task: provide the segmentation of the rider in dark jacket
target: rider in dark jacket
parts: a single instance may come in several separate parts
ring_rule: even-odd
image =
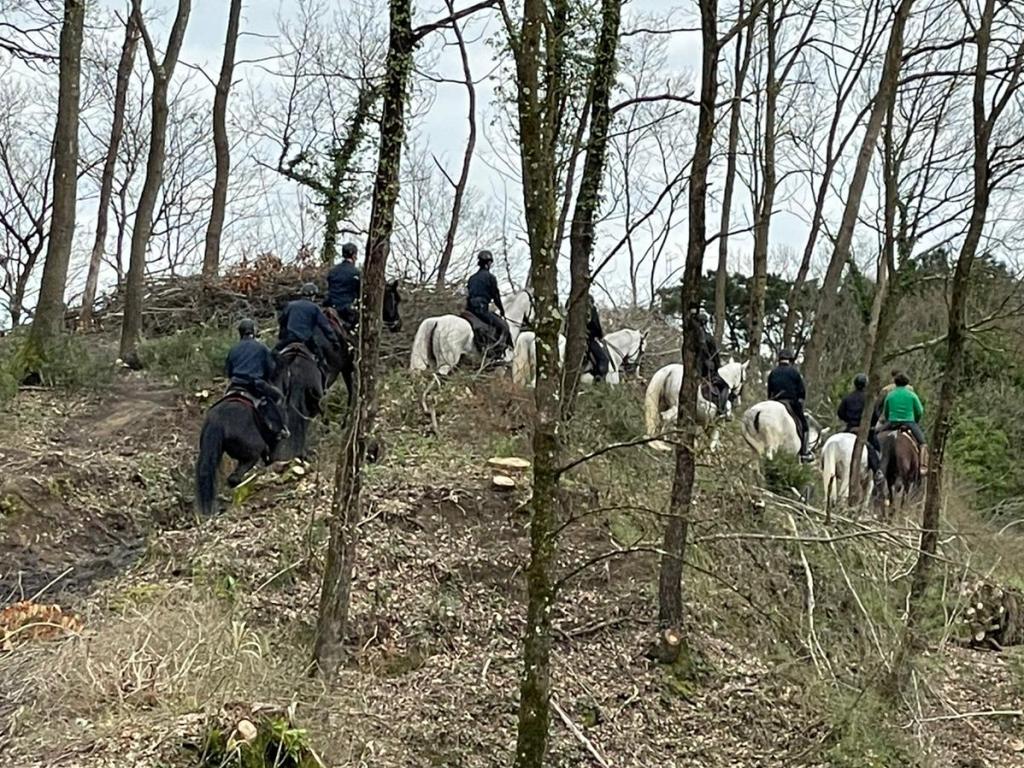
[[[594,382],[599,383],[604,381],[609,369],[609,358],[603,343],[604,334],[596,304],[592,296],[588,293],[587,297],[589,314],[586,327],[588,352],[592,362],[591,374]]]
[[[328,320],[320,308],[311,299],[315,297],[317,290],[315,285],[308,283],[302,286],[300,293],[303,298],[288,302],[279,318],[279,339],[274,348],[274,352],[279,352],[292,343],[302,343],[314,354],[321,368],[325,367],[324,354],[316,338],[316,332],[320,331],[328,343],[335,345],[339,344],[339,340]]]
[[[479,270],[471,276],[468,282],[467,299],[467,310],[491,328],[498,342],[500,353],[512,345],[508,327],[503,318],[505,314],[496,278],[489,270],[494,261],[490,251],[484,250],[478,254]],[[489,309],[492,301],[501,316],[496,315]]]
[[[721,366],[720,351],[713,335],[708,331],[707,324],[710,318],[706,311],[699,309],[696,314],[697,366],[698,372],[702,380],[708,382],[712,393],[712,398],[720,415],[725,415],[730,394],[730,388],[727,382],[719,375],[718,371]]]
[[[854,390],[846,395],[842,400],[837,412],[837,416],[844,425],[847,432],[856,433],[859,429],[866,405],[866,387],[868,383],[868,378],[866,374],[860,373],[854,377]],[[880,467],[880,460],[878,448],[878,442],[874,427],[876,419],[872,419],[872,428],[868,433],[867,446],[868,464],[872,474],[877,474]]]
[[[787,403],[796,419],[800,438],[800,460],[806,462],[813,459],[807,447],[808,425],[803,406],[806,395],[806,388],[802,376],[793,365],[796,355],[791,349],[785,349],[779,354],[778,365],[769,376],[767,384],[767,398]]]
[[[276,366],[273,354],[270,349],[256,338],[256,326],[253,320],[243,319],[238,326],[240,340],[230,350],[225,363],[225,371],[229,381],[229,389],[240,388],[252,393],[260,402],[259,410],[265,424],[284,425],[282,413],[283,394],[272,382]]]
[[[342,248],[342,261],[333,267],[328,273],[327,279],[328,287],[327,306],[334,308],[347,327],[351,329],[356,327],[358,320],[358,314],[353,305],[358,301],[360,294],[360,271],[355,262],[357,255],[357,247],[351,243],[346,243]]]

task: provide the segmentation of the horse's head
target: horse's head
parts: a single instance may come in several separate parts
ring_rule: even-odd
[[[399,292],[399,281],[395,280],[387,283],[384,294],[383,307],[383,321],[388,330],[392,332],[397,332],[401,330],[402,324],[399,311],[401,300],[401,296]]]

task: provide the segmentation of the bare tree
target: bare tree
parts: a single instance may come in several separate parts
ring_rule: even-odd
[[[463,201],[468,183],[470,168],[476,144],[477,125],[476,120],[476,91],[469,60],[469,56],[466,44],[460,25],[456,22],[451,25],[458,45],[467,95],[467,114],[468,134],[459,178],[452,182],[453,192],[452,209],[443,249],[437,271],[436,284],[439,289],[444,285],[453,253],[463,205]],[[455,14],[453,0],[445,0],[450,14]]]
[[[875,147],[888,104],[894,99],[903,61],[904,33],[914,0],[901,0],[894,12],[878,88],[871,109],[847,195],[842,221],[835,242],[833,253],[819,293],[813,330],[805,352],[803,371],[808,382],[815,382],[826,333],[833,310],[841,276],[849,257],[862,197]]]
[[[118,154],[124,129],[125,111],[137,44],[139,37],[133,13],[129,15],[125,23],[125,35],[116,71],[112,121],[105,159],[103,164],[97,208],[97,224],[82,301],[82,309],[79,322],[82,329],[88,330],[91,326],[100,270],[106,246],[109,218]]]
[[[59,88],[54,144],[53,185],[53,206],[48,244],[37,305],[29,341],[39,355],[44,346],[61,332],[65,312],[64,298],[77,210],[78,160],[78,129],[80,102],[81,58],[85,13],[85,0],[65,0],[60,43]]]
[[[132,11],[142,38],[152,74],[153,88],[151,99],[151,132],[145,179],[139,201],[132,233],[130,261],[127,277],[127,289],[120,344],[120,355],[125,364],[136,367],[140,365],[137,350],[142,330],[143,296],[147,254],[154,214],[163,177],[168,116],[168,90],[178,59],[191,9],[191,0],[178,0],[177,11],[170,33],[164,56],[160,59],[143,17],[142,0],[132,0]]]
[[[212,121],[216,162],[216,173],[213,186],[213,196],[205,242],[205,249],[202,272],[204,279],[209,280],[215,278],[219,269],[221,240],[225,219],[230,168],[230,146],[227,133],[226,120],[228,100],[232,83],[239,32],[242,0],[231,0],[221,70],[215,89]]]

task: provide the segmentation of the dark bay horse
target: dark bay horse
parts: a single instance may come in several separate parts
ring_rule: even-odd
[[[244,394],[229,393],[208,410],[201,432],[198,458],[196,464],[196,502],[199,513],[208,516],[216,512],[216,486],[218,469],[223,455],[226,454],[238,463],[227,479],[228,486],[235,488],[259,461],[269,464],[274,447],[273,432],[279,432],[286,425],[278,424],[264,425],[252,400]],[[266,416],[275,418],[269,411]]]
[[[326,343],[322,344],[328,369],[326,387],[330,387],[340,375],[346,385],[349,401],[352,399],[355,356],[358,339],[355,334],[341,326],[336,313],[329,311],[328,316],[339,333],[340,343],[336,345]],[[397,332],[401,330],[400,305],[402,299],[398,289],[399,280],[388,282],[385,289],[382,312],[383,323],[390,332]]]
[[[900,507],[916,496],[921,486],[921,472],[920,449],[911,433],[903,428],[884,432],[879,435],[880,455],[880,468],[886,480],[886,488],[883,492],[886,506],[892,506],[898,498]]]
[[[276,460],[287,460],[305,456],[309,422],[321,414],[321,403],[324,393],[324,381],[315,357],[302,343],[288,345],[280,354],[274,383],[283,392],[285,401],[285,424],[290,434],[278,443],[272,456]]]

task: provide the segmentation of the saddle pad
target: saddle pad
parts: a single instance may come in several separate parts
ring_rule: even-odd
[[[313,354],[305,344],[301,342],[294,342],[286,346],[281,353],[281,357],[288,359],[299,357],[304,357],[315,362],[315,358]]]

